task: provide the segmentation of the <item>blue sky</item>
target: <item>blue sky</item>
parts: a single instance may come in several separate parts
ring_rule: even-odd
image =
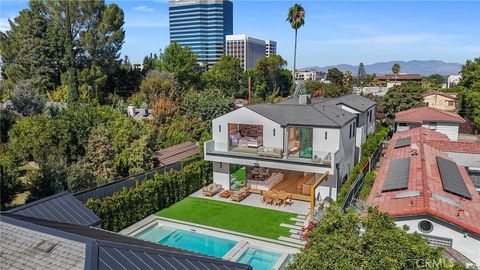
[[[462,63],[466,60],[480,56],[480,1],[463,2],[455,1],[426,1],[422,2],[412,1],[355,1],[351,2],[329,1],[300,1],[306,11],[306,22],[304,27],[299,30],[298,67],[319,65],[371,63],[394,60],[439,60]],[[168,19],[168,4],[167,0],[143,1],[106,1],[115,2],[124,10],[126,38],[121,55],[127,54],[134,62],[142,61],[143,57],[151,52],[157,52],[169,44]],[[234,33],[239,34],[244,33],[256,37],[278,41],[278,51],[291,65],[293,61],[293,42],[294,32],[285,21],[287,10],[295,2],[289,1],[253,1],[239,0],[234,2]],[[27,7],[27,2],[20,0],[0,0],[0,29],[5,30],[7,26],[7,19],[15,17],[21,9]]]

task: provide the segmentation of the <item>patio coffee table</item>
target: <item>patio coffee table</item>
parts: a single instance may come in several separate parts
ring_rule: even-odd
[[[227,199],[232,195],[230,194],[234,193],[230,190],[226,190],[222,192],[218,195],[222,198]]]

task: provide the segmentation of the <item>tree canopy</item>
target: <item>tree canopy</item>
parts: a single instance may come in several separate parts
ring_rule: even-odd
[[[368,208],[367,213],[361,216],[358,212],[350,211],[344,214],[339,208],[333,208],[328,210],[326,214],[316,226],[307,235],[307,247],[295,256],[293,262],[288,265],[287,269],[342,269],[346,270],[367,269],[371,270],[392,269],[416,269],[420,260],[442,260],[442,249],[432,247],[417,233],[407,233],[406,228],[398,228],[390,217],[374,208]],[[451,266],[455,269],[463,269],[463,265],[457,264],[447,261],[445,269]]]
[[[424,91],[420,83],[414,82],[408,82],[393,86],[389,89],[379,105],[379,111],[383,111],[385,115],[385,121],[392,124],[395,117],[395,113],[417,107],[423,106],[424,102],[423,103],[424,98],[423,97]]]
[[[221,90],[225,95],[237,97],[243,97],[244,93],[242,90],[242,82],[243,70],[240,64],[240,59],[230,56],[222,56],[218,62],[213,65],[205,74],[206,79],[208,88],[217,89]]]

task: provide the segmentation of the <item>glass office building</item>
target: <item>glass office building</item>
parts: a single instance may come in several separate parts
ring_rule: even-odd
[[[225,36],[233,34],[233,5],[231,1],[225,0],[178,0],[169,2],[170,42],[176,42],[182,46],[187,46],[191,48],[194,53],[198,55],[199,63],[204,64],[212,65],[218,61],[220,57],[224,55],[225,49]]]

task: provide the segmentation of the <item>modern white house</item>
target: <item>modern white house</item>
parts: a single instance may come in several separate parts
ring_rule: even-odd
[[[402,131],[421,126],[437,131],[448,136],[449,139],[453,141],[458,141],[459,126],[466,121],[458,114],[430,107],[419,107],[399,112],[395,114],[395,119],[396,131]]]
[[[213,162],[213,181],[227,189],[237,190],[248,186],[254,192],[277,189],[293,193],[293,199],[310,200],[313,186],[315,199],[321,201],[327,198],[336,199],[339,190],[355,164],[357,137],[368,134],[374,131],[375,123],[368,123],[368,115],[372,114],[371,121],[375,121],[375,103],[365,98],[358,96],[345,97],[337,99],[312,99],[307,95],[302,95],[298,98],[293,98],[282,103],[272,104],[256,104],[243,107],[212,120],[212,131],[213,139],[205,143],[204,159]],[[318,179],[327,179],[319,184]],[[328,173],[328,177],[321,176]]]
[[[399,227],[408,226],[409,232],[417,232],[427,240],[431,245],[443,247],[448,256],[467,265],[475,264],[480,267],[480,197],[474,184],[468,173],[467,169],[447,152],[463,152],[464,145],[450,141],[446,135],[423,127],[418,127],[395,133],[382,161],[382,166],[377,172],[377,176],[367,201],[369,205],[375,206],[395,218],[395,222]]]

